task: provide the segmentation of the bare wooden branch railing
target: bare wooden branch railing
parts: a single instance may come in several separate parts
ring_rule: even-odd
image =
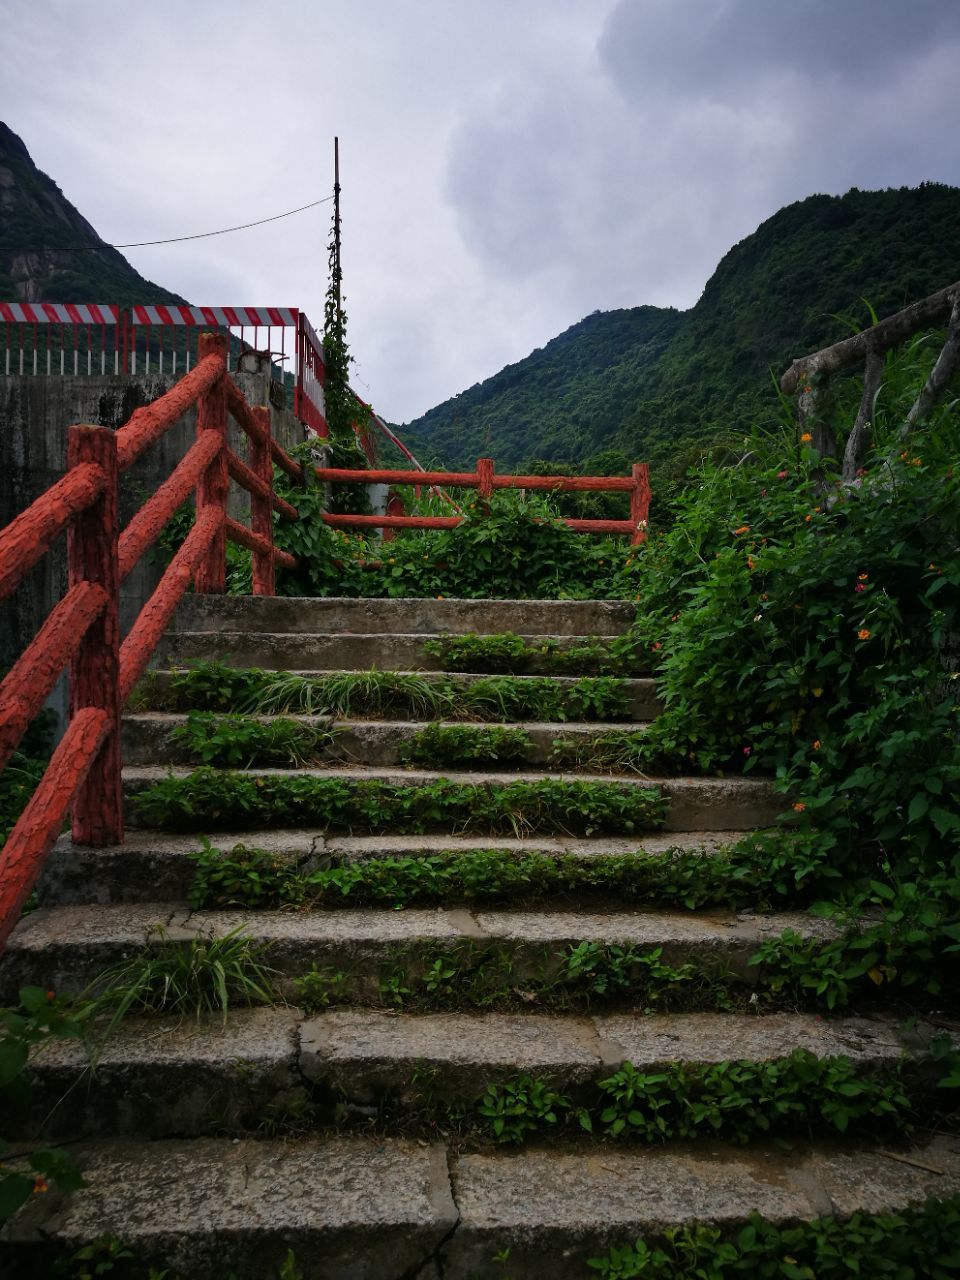
[[[0,949],[14,926],[70,811],[75,842],[99,846],[123,842],[119,730],[121,705],[136,685],[191,581],[200,591],[223,592],[225,583],[225,539],[253,549],[253,594],[273,595],[275,563],[294,568],[297,561],[273,546],[273,511],[292,521],[298,512],[273,492],[273,462],[300,480],[304,470],[272,439],[269,410],[249,406],[227,373],[227,336],[201,335],[198,364],[163,397],[136,412],[121,430],[79,425],[68,428],[67,473],[0,532],[0,600],[10,594],[65,530],[67,534],[68,590],[0,685],[0,769],[7,762],[66,667],[70,674],[70,723],[34,794],[0,852]],[[118,476],[195,404],[197,411],[197,439],[166,480],[120,532],[117,514]],[[175,511],[195,492],[196,521],[121,645],[119,631],[119,585],[160,535]],[[230,476],[250,493],[252,530],[227,517],[225,507]],[[227,411],[250,438],[250,464],[243,463],[227,446]]]
[[[960,362],[960,280],[886,318],[851,337],[792,362],[780,379],[780,388],[786,395],[797,395],[801,431],[810,433],[812,445],[821,458],[837,458],[837,427],[834,415],[833,374],[864,364],[864,387],[854,424],[845,443],[841,472],[843,483],[852,483],[863,462],[871,438],[876,398],[882,384],[885,354],[919,332],[946,323],[948,327],[947,337],[936,364],[901,427],[900,439],[905,441],[914,427],[926,419],[941,397]]]

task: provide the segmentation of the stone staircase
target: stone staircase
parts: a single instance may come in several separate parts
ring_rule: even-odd
[[[760,942],[790,927],[805,936],[827,936],[830,925],[806,914],[628,909],[616,899],[479,906],[456,894],[438,907],[190,910],[198,838],[137,827],[136,797],[160,778],[190,774],[190,760],[171,733],[185,717],[149,706],[124,718],[125,788],[130,829],[123,848],[97,850],[57,844],[40,889],[40,908],[22,920],[0,965],[0,999],[7,1003],[26,982],[72,994],[158,937],[176,945],[241,930],[265,945],[289,1003],[231,1010],[226,1018],[127,1018],[103,1047],[93,1072],[77,1042],[56,1042],[33,1063],[31,1108],[13,1119],[14,1137],[69,1144],[84,1168],[84,1190],[35,1196],[0,1235],[4,1277],[41,1276],[50,1253],[112,1232],[148,1262],[186,1277],[275,1277],[289,1248],[308,1280],[464,1280],[587,1277],[589,1258],[678,1222],[740,1223],[755,1210],[778,1222],[888,1209],[960,1191],[960,1145],[940,1135],[894,1154],[852,1142],[735,1146],[712,1140],[657,1146],[578,1136],[575,1128],[515,1147],[499,1146],[464,1127],[462,1104],[523,1073],[577,1101],[628,1060],[636,1067],[784,1058],[797,1048],[847,1057],[865,1074],[925,1050],[927,1031],[883,1018],[750,1013],[751,956]],[[564,646],[627,629],[633,609],[607,602],[225,599],[187,597],[144,697],[161,701],[173,668],[195,658],[305,673],[368,669],[420,671],[467,686],[483,673],[444,676],[423,643],[438,634],[512,632]],[[763,780],[601,777],[620,789],[657,786],[668,801],[665,824],[654,832],[593,835],[385,831],[370,835],[308,826],[213,832],[213,846],[254,845],[301,871],[483,848],[548,859],[573,854],[598,862],[632,851],[698,850],[703,858],[738,833],[769,823],[781,805]],[[402,766],[415,721],[356,719],[343,722],[317,765],[305,770],[249,769],[249,777],[266,785],[289,774],[423,789],[443,777],[489,789],[512,781],[570,777],[549,767],[556,738],[585,741],[607,726],[591,723],[527,724],[532,745],[519,770],[443,771]],[[537,997],[536,981],[580,944],[659,950],[659,960],[740,993],[727,1012],[705,998],[677,1013],[658,1012],[641,993],[555,1008]],[[658,711],[653,681],[636,675],[624,685],[637,729]],[[404,984],[423,983],[425,971],[436,972],[431,1009],[402,1012]],[[311,968],[328,983],[313,1011],[296,1006]],[[482,984],[490,958],[511,978],[498,992]]]

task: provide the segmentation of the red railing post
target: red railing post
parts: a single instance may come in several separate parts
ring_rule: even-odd
[[[273,552],[273,518],[272,505],[269,500],[255,493],[251,493],[251,530],[268,540],[272,550],[268,553],[253,551],[252,590],[254,595],[271,596],[275,595],[275,564]],[[251,470],[273,490],[273,472],[270,442],[271,434],[271,421],[269,409],[262,407],[252,407],[251,412],[263,430],[263,439],[249,437],[249,463]]]
[[[196,592],[204,594],[223,594],[225,590],[225,540],[224,524],[229,481],[226,456],[227,433],[226,362],[229,338],[226,334],[202,333],[198,342],[198,363],[211,354],[218,356],[224,361],[224,374],[199,398],[197,406],[197,437],[206,431],[217,431],[221,444],[219,451],[201,477],[197,487],[196,510],[198,521],[208,508],[214,507],[219,515],[220,527],[196,572],[194,581]]]
[[[631,537],[631,545],[637,545],[647,541],[647,526],[651,493],[649,481],[649,469],[647,463],[635,463],[632,467],[632,477],[634,486],[631,492],[631,501],[630,518],[633,529]]]
[[[72,520],[67,532],[68,578],[70,588],[84,581],[100,585],[108,596],[102,613],[87,631],[70,665],[70,720],[82,710],[92,708],[104,710],[109,718],[106,738],[73,801],[72,835],[76,843],[99,846],[123,842],[120,738],[119,643],[118,495],[117,438],[110,428],[71,425],[68,432],[67,468],[93,462],[106,472],[106,482],[98,499]]]
[[[486,514],[489,510],[489,501],[492,497],[493,489],[494,460],[489,458],[481,458],[477,460],[476,469],[478,480],[478,492],[481,508]]]

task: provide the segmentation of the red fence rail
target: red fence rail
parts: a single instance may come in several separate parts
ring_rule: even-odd
[[[0,769],[5,765],[66,667],[70,673],[70,723],[35,792],[0,852],[0,949],[14,925],[70,810],[75,841],[99,846],[123,841],[119,731],[121,706],[141,676],[191,580],[200,592],[224,591],[226,539],[253,550],[253,594],[273,595],[275,563],[295,568],[295,560],[273,546],[273,511],[294,520],[298,511],[273,493],[273,462],[301,481],[303,469],[272,440],[269,410],[249,406],[227,372],[228,336],[208,333],[200,337],[197,365],[164,396],[135,412],[121,430],[80,425],[68,428],[67,473],[0,532],[0,599],[7,597],[62,533],[67,534],[68,590],[0,685]],[[197,439],[171,474],[121,532],[117,522],[118,477],[193,405],[197,408]],[[118,614],[120,584],[156,540],[173,514],[192,493],[196,493],[196,522],[121,645]],[[251,494],[251,529],[227,517],[225,503],[231,477]],[[245,464],[227,445],[228,412],[250,439],[250,465]]]
[[[562,521],[573,530],[586,533],[629,535],[632,546],[646,541],[651,494],[648,463],[633,464],[630,477],[573,476],[569,477],[497,475],[492,459],[480,458],[474,472],[448,472],[417,470],[359,470],[316,467],[316,474],[321,481],[332,483],[382,483],[397,485],[465,487],[477,490],[481,500],[488,499],[496,489],[544,490],[554,492],[626,492],[630,494],[630,517],[626,520],[598,520],[567,518]],[[454,528],[463,522],[463,516],[409,516],[390,513],[385,515],[369,515],[324,514],[323,519],[326,524],[339,528],[428,529]]]

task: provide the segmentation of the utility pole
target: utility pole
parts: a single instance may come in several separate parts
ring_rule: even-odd
[[[338,330],[342,329],[341,266],[341,227],[340,204],[339,153],[339,139],[335,135],[334,142],[334,167],[335,171],[334,190],[334,279],[336,306],[336,317]]]

